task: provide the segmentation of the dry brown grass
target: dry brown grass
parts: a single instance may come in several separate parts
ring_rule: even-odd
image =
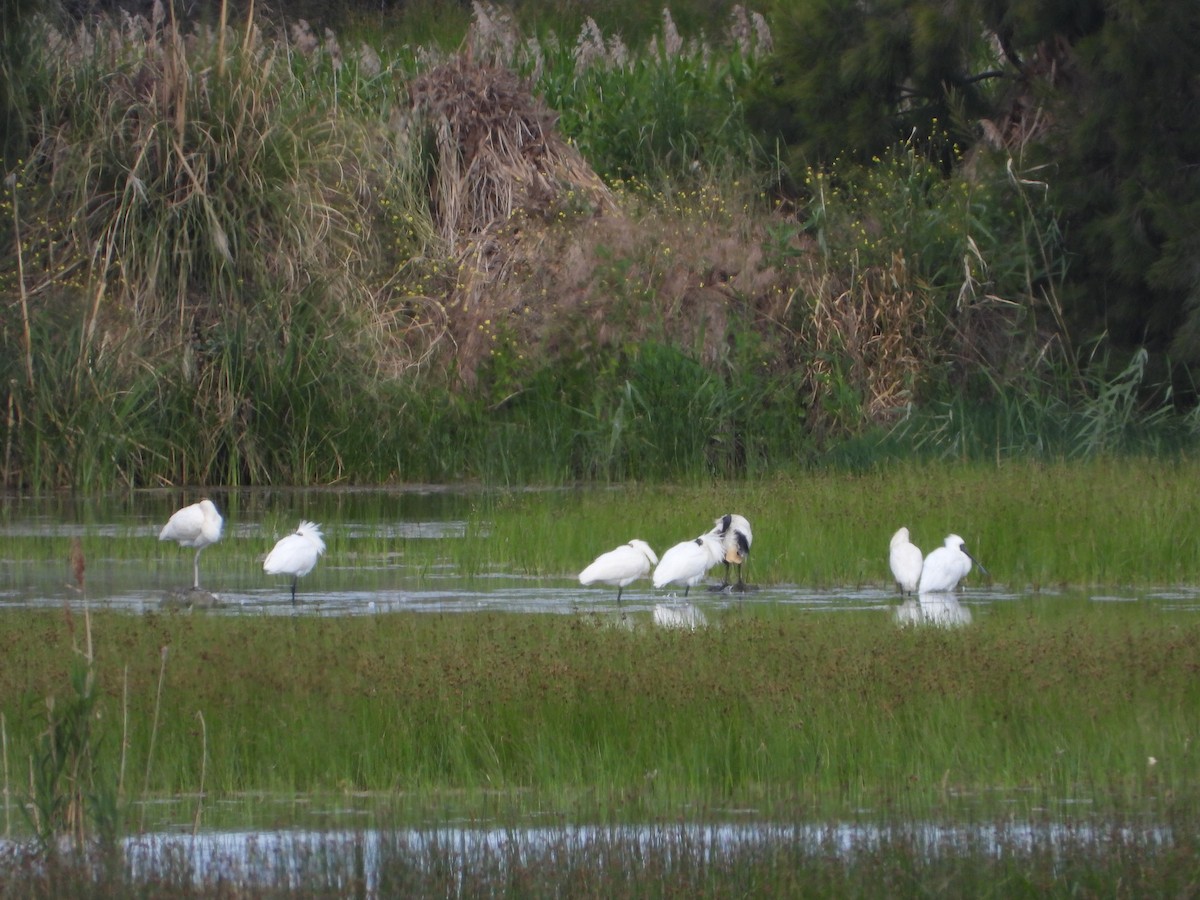
[[[469,52],[417,79],[409,88],[413,109],[432,134],[436,167],[431,190],[437,225],[457,264],[457,281],[447,309],[455,366],[465,386],[474,386],[481,364],[500,351],[514,357],[518,369],[580,346],[614,347],[658,335],[694,352],[706,367],[720,367],[734,326],[751,324],[766,337],[778,367],[806,366],[811,405],[818,411],[835,363],[864,399],[865,412],[873,421],[886,421],[906,405],[926,359],[922,348],[931,307],[927,296],[913,284],[904,258],[897,254],[888,270],[864,270],[849,284],[836,284],[814,257],[813,265],[778,267],[768,264],[763,249],[772,214],[726,198],[729,188],[715,185],[671,198],[634,190],[614,194],[558,134],[554,115],[507,69],[474,63]],[[803,258],[804,241],[796,240],[794,250]]]
[[[930,317],[933,311],[929,295],[914,284],[906,258],[897,251],[888,268],[874,267],[855,274],[849,285],[836,284],[829,276],[822,276],[813,287],[807,333],[812,353],[810,373],[813,406],[820,406],[821,387],[837,376],[844,377],[863,399],[863,411],[871,422],[884,422],[896,417],[912,401],[912,390],[928,363]]]

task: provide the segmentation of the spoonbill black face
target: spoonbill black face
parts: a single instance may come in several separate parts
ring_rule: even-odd
[[[745,589],[742,567],[750,551],[753,538],[750,523],[745,517],[738,514],[727,514],[715,521],[712,533],[717,536],[721,543],[725,568],[723,584],[713,590],[722,590],[729,586],[729,565],[736,565],[738,569],[737,589],[741,590]]]

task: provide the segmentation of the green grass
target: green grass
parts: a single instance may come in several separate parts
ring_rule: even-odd
[[[658,552],[709,529],[716,516],[735,511],[748,516],[756,532],[749,570],[756,584],[792,583],[817,587],[887,584],[886,553],[891,533],[904,524],[925,553],[940,545],[947,534],[958,533],[1001,585],[1038,589],[1069,585],[1138,585],[1200,583],[1200,514],[1191,499],[1200,487],[1200,466],[1193,460],[1162,461],[1134,457],[1066,463],[1011,462],[1000,465],[954,463],[898,464],[860,473],[817,472],[749,481],[721,481],[691,486],[641,485],[559,492],[496,494],[480,513],[490,524],[488,539],[461,548],[479,558],[464,565],[498,565],[535,574],[572,573],[603,550],[640,536]]]
[[[710,615],[715,627],[693,634],[654,631],[644,617],[630,631],[576,616],[398,614],[344,619],[94,615],[97,769],[121,780],[123,799],[193,793],[203,785],[213,798],[255,791],[284,793],[365,791],[421,796],[503,793],[513,809],[543,808],[637,817],[750,804],[768,816],[805,810],[822,817],[865,808],[885,813],[915,813],[1082,799],[1098,810],[1154,808],[1166,797],[1193,798],[1200,761],[1193,749],[1200,691],[1192,674],[1200,663],[1200,626],[1136,605],[1101,605],[1061,598],[995,605],[966,630],[898,629],[885,613],[805,614],[774,608]],[[0,683],[12,771],[20,772],[45,718],[40,699],[66,691],[64,667],[83,622],[56,613],[13,612],[0,619]],[[154,724],[160,671],[165,673],[156,728]]]
[[[910,466],[853,475],[822,473],[753,482],[463,493],[419,498],[381,491],[242,491],[225,498],[230,530],[202,559],[202,578],[261,586],[260,555],[300,515],[324,521],[331,549],[303,588],[318,596],[325,586],[421,585],[435,564],[469,579],[500,571],[566,583],[597,553],[638,534],[660,549],[702,530],[726,508],[750,515],[757,533],[748,573],[755,584],[887,585],[885,547],[894,525],[909,524],[920,541],[951,529],[964,535],[1001,583],[1056,588],[977,606],[967,629],[898,628],[887,610],[824,611],[755,602],[705,610],[712,627],[691,634],[654,629],[645,610],[621,628],[609,614],[388,614],[342,618],[95,612],[90,688],[79,690],[86,624],[80,612],[7,610],[0,617],[0,703],[8,796],[52,809],[60,796],[83,808],[98,837],[181,820],[209,827],[307,822],[305,808],[355,806],[385,827],[458,819],[505,822],[706,822],[740,808],[771,824],[853,821],[904,823],[879,844],[865,842],[845,857],[768,834],[757,848],[687,856],[701,839],[664,834],[650,850],[636,850],[616,834],[587,850],[567,831],[547,851],[532,851],[498,884],[497,858],[477,847],[463,873],[483,893],[531,893],[600,871],[599,892],[769,892],[804,883],[853,897],[886,883],[904,897],[931,883],[960,886],[982,896],[1098,890],[1102,875],[1144,891],[1184,891],[1196,881],[1189,812],[1197,804],[1200,630],[1192,615],[1140,600],[1106,604],[1069,585],[1197,585],[1194,461],[1098,460],[1090,463]],[[5,575],[16,586],[66,560],[72,531],[81,532],[89,586],[140,568],[161,584],[190,574],[190,554],[146,534],[186,497],[158,492],[11,502],[4,523],[70,523],[61,537],[11,535]],[[1028,849],[1017,835],[999,856],[970,836],[931,855],[909,827],[918,822],[1015,822],[1064,823],[1068,834]],[[129,888],[119,862],[102,877],[73,871],[71,859],[42,859],[56,874],[10,858],[16,881],[60,896],[94,883]],[[400,837],[378,863],[377,877],[399,885],[434,885],[445,848],[414,850]],[[469,520],[466,538],[408,539],[373,531],[373,523]],[[79,765],[30,794],[28,770],[46,771],[52,733]],[[331,843],[304,883],[315,892],[356,865]],[[1159,823],[1172,832],[1164,844],[1120,829],[1123,823]],[[265,812],[250,797],[292,799]],[[6,817],[18,835],[28,827],[13,806]],[[1104,833],[1070,832],[1080,822]]]
[[[240,537],[233,530],[202,554],[202,569],[225,578],[226,589],[259,584],[258,563],[276,539],[304,517],[324,524],[329,551],[309,583],[315,586],[337,566],[340,586],[356,586],[355,568],[401,566],[392,583],[420,582],[436,567],[466,579],[498,573],[571,581],[597,554],[639,536],[660,554],[676,542],[696,537],[723,513],[737,511],[750,518],[756,535],[746,574],[754,584],[824,587],[890,586],[885,557],[891,533],[904,524],[925,553],[940,545],[948,533],[959,533],[999,586],[1046,591],[1066,586],[1144,587],[1200,584],[1200,512],[1191,500],[1200,490],[1200,461],[1121,457],[1080,462],[934,463],[883,466],[864,472],[811,472],[746,481],[725,480],[673,485],[636,484],[519,490],[478,487],[420,495],[385,489],[212,491],[230,527],[262,525]],[[7,556],[23,565],[66,566],[72,534],[79,534],[91,584],[119,571],[155,572],[146,588],[190,566],[190,552],[153,539],[173,510],[203,494],[204,490],[15,499],[0,515],[0,522],[23,523],[27,516],[69,526],[58,534],[18,529],[9,537]],[[462,522],[464,537],[403,537],[387,530],[396,521],[438,522]],[[16,565],[6,570],[12,586],[30,581]],[[982,584],[982,575],[973,572],[969,583]],[[348,534],[347,522],[363,526]]]

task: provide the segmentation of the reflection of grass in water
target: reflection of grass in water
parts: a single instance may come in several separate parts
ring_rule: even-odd
[[[13,895],[66,897],[123,896],[275,896],[285,886],[288,896],[634,897],[801,896],[825,897],[1026,896],[1190,896],[1199,877],[1195,818],[1187,818],[1157,832],[1140,822],[1112,820],[1104,824],[1029,829],[1007,821],[955,823],[931,838],[927,825],[840,827],[769,825],[733,840],[721,828],[668,824],[638,833],[616,827],[580,830],[554,826],[537,835],[518,829],[491,831],[392,831],[288,836],[264,840],[248,862],[235,853],[215,873],[185,839],[175,839],[173,851],[158,850],[150,860],[138,844],[127,851],[127,865],[103,871],[71,858],[44,862],[19,857],[0,859],[0,868]]]
[[[209,805],[239,792],[401,791],[438,808],[447,793],[479,809],[523,808],[646,817],[749,805],[768,814],[836,815],[863,808],[926,815],[968,798],[981,814],[1085,799],[1094,810],[1156,810],[1162,799],[1196,800],[1195,722],[1200,719],[1200,626],[1184,616],[1164,616],[1134,604],[1107,605],[1057,598],[1000,604],[979,610],[973,626],[961,630],[897,629],[884,611],[820,615],[780,609],[709,610],[710,629],[691,633],[653,631],[643,613],[631,630],[598,627],[585,617],[506,614],[393,615],[339,619],[96,614],[97,765],[112,765],[120,750],[117,725],[128,670],[128,771],[139,773],[123,800],[142,782],[153,797],[195,792],[203,776]],[[55,690],[70,649],[61,614],[12,612],[0,618],[0,710],[7,722],[10,760],[27,760],[42,723],[27,716],[21,697],[45,697]],[[157,722],[155,711],[163,647],[170,647]]]

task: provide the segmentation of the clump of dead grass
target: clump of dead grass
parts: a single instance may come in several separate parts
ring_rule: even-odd
[[[409,99],[415,124],[429,136],[434,166],[430,184],[431,210],[435,225],[460,275],[447,305],[454,313],[458,368],[470,384],[483,347],[479,346],[478,324],[489,317],[497,287],[506,282],[514,270],[537,260],[544,243],[543,224],[557,221],[569,211],[601,216],[619,212],[611,192],[576,150],[557,132],[556,115],[534,96],[527,84],[508,68],[476,63],[468,51],[416,78],[409,86]]]
[[[824,395],[834,381],[843,380],[861,399],[861,412],[869,422],[884,423],[897,417],[912,403],[913,389],[929,363],[929,328],[933,305],[928,293],[915,283],[904,254],[896,250],[887,266],[874,266],[853,274],[847,285],[829,276],[820,277],[812,284],[805,333],[810,350],[808,379],[811,409],[820,412]]]

